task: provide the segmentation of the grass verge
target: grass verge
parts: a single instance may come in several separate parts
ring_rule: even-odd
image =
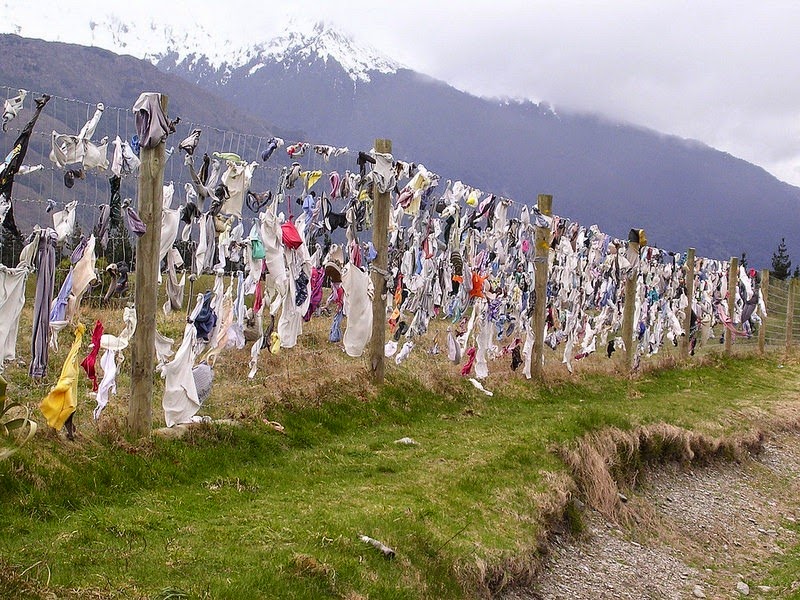
[[[488,596],[504,588],[527,583],[534,574],[550,526],[562,519],[576,488],[572,472],[553,450],[576,448],[586,436],[601,435],[611,428],[622,433],[665,424],[714,438],[744,435],[772,420],[797,396],[798,364],[757,358],[727,360],[714,356],[693,367],[652,372],[633,380],[596,373],[540,387],[515,379],[495,387],[494,397],[483,396],[463,380],[444,377],[436,383],[423,383],[409,370],[393,371],[385,388],[376,394],[360,379],[315,389],[315,396],[282,402],[250,400],[251,419],[241,428],[213,424],[194,427],[184,439],[129,443],[112,427],[69,444],[54,434],[39,437],[10,460],[0,463],[0,583],[28,590],[31,597],[164,598],[451,598]],[[397,552],[391,561],[358,538],[361,534],[382,541]],[[285,434],[260,421],[266,418],[282,422]],[[402,437],[413,437],[417,445],[395,444]],[[649,447],[653,456],[671,455]]]

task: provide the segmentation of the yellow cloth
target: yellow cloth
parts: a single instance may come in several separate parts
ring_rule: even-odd
[[[303,178],[306,183],[306,191],[310,190],[313,185],[321,178],[322,174],[322,170],[317,170],[313,171],[304,171],[300,172],[300,176]]]
[[[85,326],[80,322],[75,331],[75,339],[63,366],[59,380],[48,395],[40,404],[40,408],[47,420],[49,426],[57,430],[61,429],[68,418],[77,408],[77,387],[79,367],[78,356],[81,347]]]
[[[277,354],[280,350],[280,338],[277,332],[272,332],[270,337],[269,350],[273,355]]]

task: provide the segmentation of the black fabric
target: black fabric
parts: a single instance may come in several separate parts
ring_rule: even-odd
[[[308,297],[308,287],[309,279],[305,272],[301,271],[296,280],[296,285],[295,306],[301,306],[305,301]]]
[[[202,165],[198,176],[202,184],[206,185],[209,177],[210,171],[210,158],[208,154],[204,153],[202,161]]]
[[[511,367],[514,372],[522,363],[522,359],[520,347],[516,346],[512,351],[512,362]]]
[[[122,201],[120,192],[121,178],[115,175],[109,178],[110,190],[110,197],[109,204],[111,208],[110,217],[110,224],[112,228],[116,228],[121,224],[122,220],[121,205]]]
[[[189,201],[181,207],[180,214],[180,220],[187,224],[191,224],[192,219],[198,218],[201,214],[201,212],[197,206],[194,201]]]
[[[257,194],[248,190],[245,200],[248,208],[255,213],[259,213],[270,201],[272,198],[272,192],[269,190],[260,194]]]
[[[15,176],[23,163],[34,127],[44,107],[50,99],[49,95],[45,94],[40,98],[36,99],[36,110],[33,116],[20,133],[13,145],[12,149],[19,146],[19,151],[10,161],[7,167],[0,177],[0,196],[4,196],[11,204],[2,225],[17,239],[21,239],[21,234],[15,222],[13,211],[12,192]]]
[[[373,165],[376,164],[376,159],[367,153],[360,151],[358,155],[357,162],[358,167],[359,165],[359,171],[362,181],[366,175],[366,164],[368,163]]]

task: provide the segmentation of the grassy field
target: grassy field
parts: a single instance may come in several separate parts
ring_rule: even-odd
[[[796,406],[800,365],[781,356],[724,359],[711,352],[693,365],[648,371],[635,378],[620,377],[608,359],[583,362],[573,378],[551,371],[546,385],[534,385],[502,366],[484,384],[495,393],[488,398],[458,376],[443,356],[420,355],[389,371],[387,386],[379,391],[368,385],[364,361],[346,359],[326,346],[326,330],[320,326],[301,337],[303,348],[266,356],[256,380],[247,382],[241,354],[223,355],[207,415],[237,418],[243,425],[203,424],[182,439],[133,442],[122,436],[126,381],[99,425],[91,424],[88,404],[79,406],[78,440],[70,443],[54,432],[44,432],[11,459],[0,463],[0,591],[1,598],[456,598],[488,595],[508,585],[524,583],[535,568],[548,526],[562,521],[576,483],[555,450],[573,445],[584,435],[611,427],[626,431],[641,425],[669,423],[711,436],[734,436],[776,424]],[[33,404],[53,382],[32,389],[21,369],[8,372],[11,389]],[[362,534],[381,541],[397,551],[393,561],[359,539]],[[180,327],[174,320],[158,325],[166,333],[176,334]],[[395,443],[402,437],[414,438],[415,446]],[[158,421],[159,389],[153,402]],[[282,423],[282,433],[265,421]]]
[[[667,423],[715,437],[733,437],[794,418],[800,365],[776,353],[762,359],[746,356],[753,344],[738,343],[739,357],[721,359],[719,343],[711,343],[690,363],[679,365],[670,350],[644,361],[644,371],[632,379],[622,375],[619,357],[610,360],[600,353],[575,363],[576,375],[567,374],[557,353],[548,352],[545,385],[532,384],[510,370],[510,356],[491,362],[486,387],[495,393],[491,398],[476,390],[442,354],[428,355],[431,339],[419,344],[408,360],[399,366],[389,361],[386,387],[379,390],[368,383],[366,359],[351,359],[327,340],[330,317],[306,324],[297,348],[262,354],[258,376],[247,380],[248,349],[224,351],[215,367],[214,389],[202,414],[235,420],[240,426],[216,423],[194,426],[183,439],[128,440],[124,434],[130,367],[126,360],[118,378],[119,389],[98,423],[93,422],[86,378],[79,380],[78,435],[73,443],[43,425],[36,438],[10,459],[0,462],[0,598],[455,598],[485,596],[511,585],[525,584],[534,572],[552,526],[581,527],[568,499],[579,491],[572,472],[559,456],[589,433]],[[32,383],[27,374],[30,311],[26,307],[20,327],[19,362],[6,370],[10,398],[27,404],[42,422],[37,407],[57,378],[72,335],[64,331],[44,382]],[[104,310],[89,305],[82,312],[88,331],[96,318],[113,334],[122,330],[120,306]],[[159,315],[157,329],[178,341],[182,335],[185,314]],[[153,402],[154,427],[164,426],[160,404],[163,382],[156,375]],[[365,534],[396,550],[392,561],[358,538]],[[444,347],[444,321],[435,322],[440,346]],[[205,277],[196,284],[195,293],[211,286]],[[417,444],[397,444],[406,436]]]

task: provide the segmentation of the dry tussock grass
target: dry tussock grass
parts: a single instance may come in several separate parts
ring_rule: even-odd
[[[571,470],[581,494],[589,505],[611,521],[629,521],[633,516],[621,499],[620,486],[634,486],[642,470],[650,466],[670,462],[676,462],[681,464],[704,463],[720,459],[737,460],[760,451],[766,435],[764,429],[758,427],[731,437],[716,437],[690,431],[664,422],[627,431],[611,428],[585,435],[571,446],[554,449]]]

